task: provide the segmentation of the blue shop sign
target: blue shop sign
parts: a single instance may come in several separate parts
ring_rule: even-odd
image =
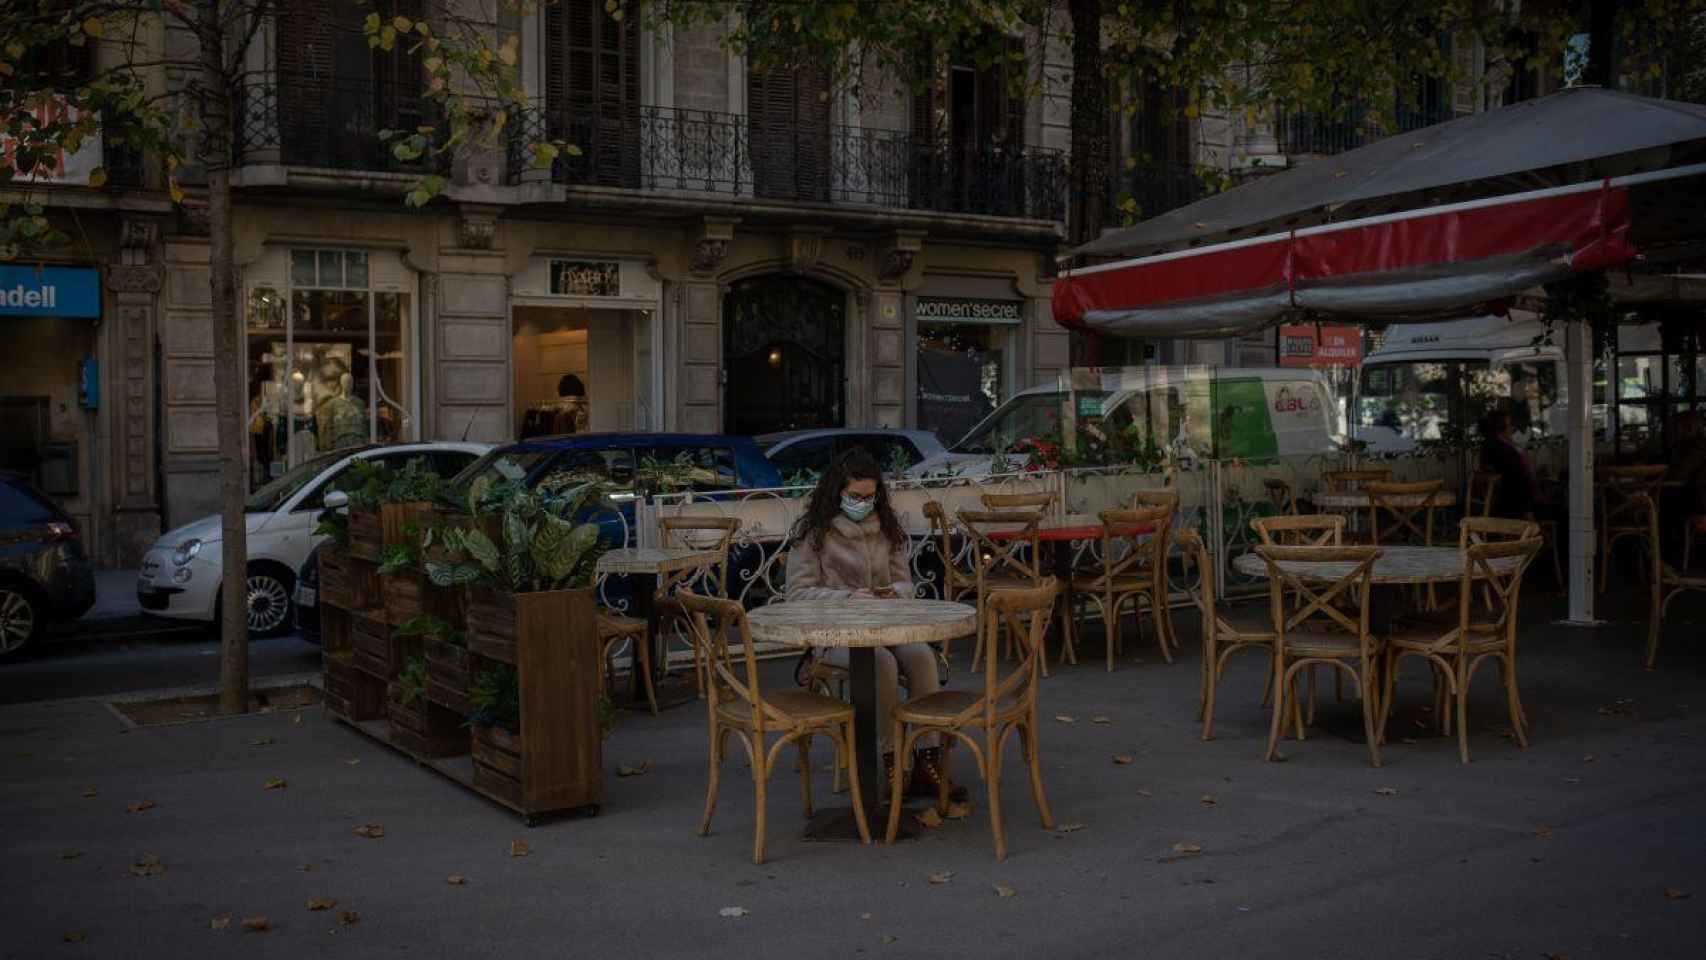
[[[99,270],[91,268],[41,267],[25,265],[0,265],[0,316],[28,316],[99,319],[101,310]]]

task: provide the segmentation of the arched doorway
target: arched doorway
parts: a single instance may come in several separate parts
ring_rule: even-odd
[[[828,284],[790,275],[769,275],[735,282],[725,297],[723,314],[724,402],[724,431],[739,435],[754,435],[783,430],[840,426],[844,425],[846,294]]]

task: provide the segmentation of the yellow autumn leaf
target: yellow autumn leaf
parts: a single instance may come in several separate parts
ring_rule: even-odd
[[[414,26],[413,22],[410,18],[400,15],[395,17],[392,23],[398,34],[408,33]]]
[[[85,20],[82,25],[83,33],[90,37],[99,38],[104,35],[104,26],[99,18],[91,17]]]
[[[169,194],[173,203],[180,204],[184,201],[184,191],[181,185],[175,178],[169,181]]]
[[[498,51],[499,60],[507,66],[512,66],[516,64],[519,38],[512,34],[503,42]]]

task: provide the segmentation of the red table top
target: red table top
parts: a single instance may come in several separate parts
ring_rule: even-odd
[[[1085,518],[1081,516],[1069,516],[1064,518],[1045,519],[1037,528],[1037,536],[1040,541],[1067,541],[1101,539],[1105,526],[1098,520]],[[1129,536],[1146,534],[1154,532],[1154,524],[1131,524],[1118,527],[1112,532],[1117,536]],[[992,540],[1004,540],[1018,538],[1023,532],[1022,527],[1011,530],[996,531],[985,534]]]

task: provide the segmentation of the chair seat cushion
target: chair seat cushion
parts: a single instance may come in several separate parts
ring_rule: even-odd
[[[1339,658],[1358,656],[1360,648],[1358,638],[1349,634],[1337,632],[1321,632],[1292,630],[1287,632],[1285,642],[1285,653],[1288,658],[1317,657]],[[1371,655],[1380,652],[1378,639],[1371,647]]]
[[[819,694],[805,691],[778,691],[764,693],[763,698],[766,703],[797,721],[822,721],[831,720],[844,715],[850,719],[854,709],[845,702]],[[750,728],[751,707],[745,700],[719,701],[718,713],[725,722]]]
[[[968,708],[982,701],[983,693],[963,690],[943,690],[901,703],[895,710],[895,718],[911,724],[947,724]],[[999,716],[1016,710],[1019,706],[1017,699],[1010,695],[1001,700],[996,711]]]

